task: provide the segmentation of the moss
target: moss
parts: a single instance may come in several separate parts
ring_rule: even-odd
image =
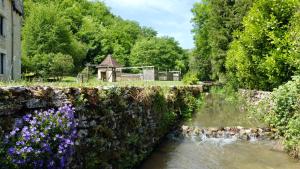
[[[99,125],[95,127],[94,130],[94,134],[97,136],[101,136],[105,138],[109,138],[109,139],[113,138],[113,130],[107,127],[100,125]]]
[[[139,87],[115,87],[107,89],[85,88],[72,88],[62,89],[60,93],[65,94],[67,98],[76,108],[76,118],[83,121],[79,122],[80,126],[79,130],[88,132],[87,136],[78,140],[79,145],[76,148],[75,163],[84,168],[117,168],[115,169],[131,168],[137,165],[148,155],[163,136],[181,120],[186,117],[190,117],[196,108],[199,90],[195,88],[181,87],[147,87],[143,88]],[[39,91],[39,94],[34,94],[35,97],[41,97],[41,100],[51,102],[51,97],[54,93],[54,89],[47,89],[47,91],[41,91],[44,89],[29,89],[28,94],[33,90]],[[8,126],[12,126],[14,118],[4,120],[0,120],[0,126],[5,130],[9,130]],[[12,94],[6,93],[10,98]]]
[[[4,102],[11,98],[12,97],[12,93],[8,90],[0,89],[0,101]]]
[[[2,130],[2,133],[5,133],[12,130],[15,119],[13,117],[7,116],[9,117],[1,117],[0,124],[0,130],[1,128],[0,134]]]

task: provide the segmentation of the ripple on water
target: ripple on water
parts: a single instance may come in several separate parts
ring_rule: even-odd
[[[189,139],[185,139],[180,142],[169,140],[162,144],[158,151],[154,152],[151,156],[141,167],[141,169],[300,169],[300,163],[291,159],[283,152],[277,152],[272,150],[273,142],[261,141],[252,142],[242,141],[238,141],[231,139],[222,139],[218,138],[216,139],[210,139],[199,141]]]
[[[169,139],[164,142],[160,146],[140,168],[141,169],[300,169],[300,163],[289,158],[286,153],[272,150],[274,143],[267,141],[257,141],[254,137],[249,141],[240,141],[233,138],[226,139],[224,138],[206,138],[204,137],[179,138],[172,136],[173,139]],[[254,123],[249,123],[245,118],[246,112],[239,108],[240,104],[236,104],[224,102],[224,98],[211,96],[205,105],[191,122],[194,126],[205,127],[237,126],[238,125],[246,127],[259,127]]]

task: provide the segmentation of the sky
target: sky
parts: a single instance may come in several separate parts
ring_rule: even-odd
[[[195,2],[201,0],[103,0],[110,8],[112,12],[116,15],[123,17],[121,18],[137,21],[142,26],[151,27],[157,31],[159,36],[167,36],[174,37],[184,49],[190,49],[194,47],[193,36],[191,32],[192,26],[191,20],[192,16],[191,10]]]

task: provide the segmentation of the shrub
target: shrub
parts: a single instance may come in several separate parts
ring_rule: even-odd
[[[286,131],[289,121],[294,117],[295,111],[297,111],[300,107],[299,108],[300,88],[300,77],[294,77],[293,80],[281,86],[277,89],[274,90],[271,97],[273,105],[270,112],[266,115],[266,121],[273,127],[275,127],[279,129],[280,133],[284,133],[284,131]]]
[[[184,98],[184,104],[182,114],[184,119],[190,120],[191,119],[193,114],[200,104],[200,99],[196,100],[198,99],[192,95],[193,94],[187,92],[187,93]]]
[[[48,54],[42,53],[44,54],[37,54],[31,57],[30,60],[31,67],[30,71],[34,72],[38,77],[47,78],[55,78],[53,77],[60,79],[62,76],[70,74],[74,68],[73,60],[71,56],[59,53],[56,54],[52,53]]]
[[[74,109],[70,106],[66,105],[66,106],[60,108],[56,111],[52,109],[45,111],[37,111],[32,114],[28,114],[23,117],[24,125],[22,128],[15,128],[11,131],[9,135],[5,136],[5,144],[8,149],[5,157],[14,168],[65,168],[71,155],[73,154],[74,150],[74,144],[76,136],[76,123],[74,117]]]
[[[299,26],[299,22],[300,18],[299,11],[300,4],[298,0],[259,0],[254,2],[252,7],[243,19],[243,28],[241,32],[237,30],[234,34],[234,39],[229,46],[227,53],[225,66],[228,74],[235,82],[235,84],[243,88],[265,90],[271,91],[274,88],[290,80],[292,76],[299,73],[299,38],[294,38],[299,36],[300,31]]]
[[[291,119],[288,124],[288,129],[286,132],[285,137],[285,141],[284,143],[292,156],[299,158],[300,142],[300,115],[298,112],[298,114],[294,116],[295,117]]]
[[[190,85],[197,84],[199,80],[197,76],[198,76],[197,73],[193,72],[188,72],[183,78],[183,83],[186,84]]]
[[[298,76],[293,78],[293,80],[281,86],[272,93],[271,104],[272,102],[271,110],[265,115],[265,119],[269,124],[269,125],[278,129],[280,135],[284,137],[285,140],[284,143],[286,147],[289,152],[293,152],[295,158],[299,149],[300,127],[300,118],[299,114],[300,104],[300,77]]]

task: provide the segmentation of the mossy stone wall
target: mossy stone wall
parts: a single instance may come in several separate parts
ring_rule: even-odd
[[[0,136],[8,132],[15,126],[22,125],[22,116],[35,110],[52,108],[56,108],[66,104],[72,104],[76,110],[76,117],[78,124],[78,133],[79,137],[76,143],[76,152],[70,163],[71,168],[111,168],[115,169],[122,168],[132,168],[140,163],[155,147],[169,130],[177,124],[184,117],[188,117],[194,110],[201,92],[203,92],[202,86],[191,86],[189,87],[172,87],[168,88],[152,87],[147,88],[129,87],[112,87],[90,88],[61,88],[39,87],[20,87],[0,88]]]

